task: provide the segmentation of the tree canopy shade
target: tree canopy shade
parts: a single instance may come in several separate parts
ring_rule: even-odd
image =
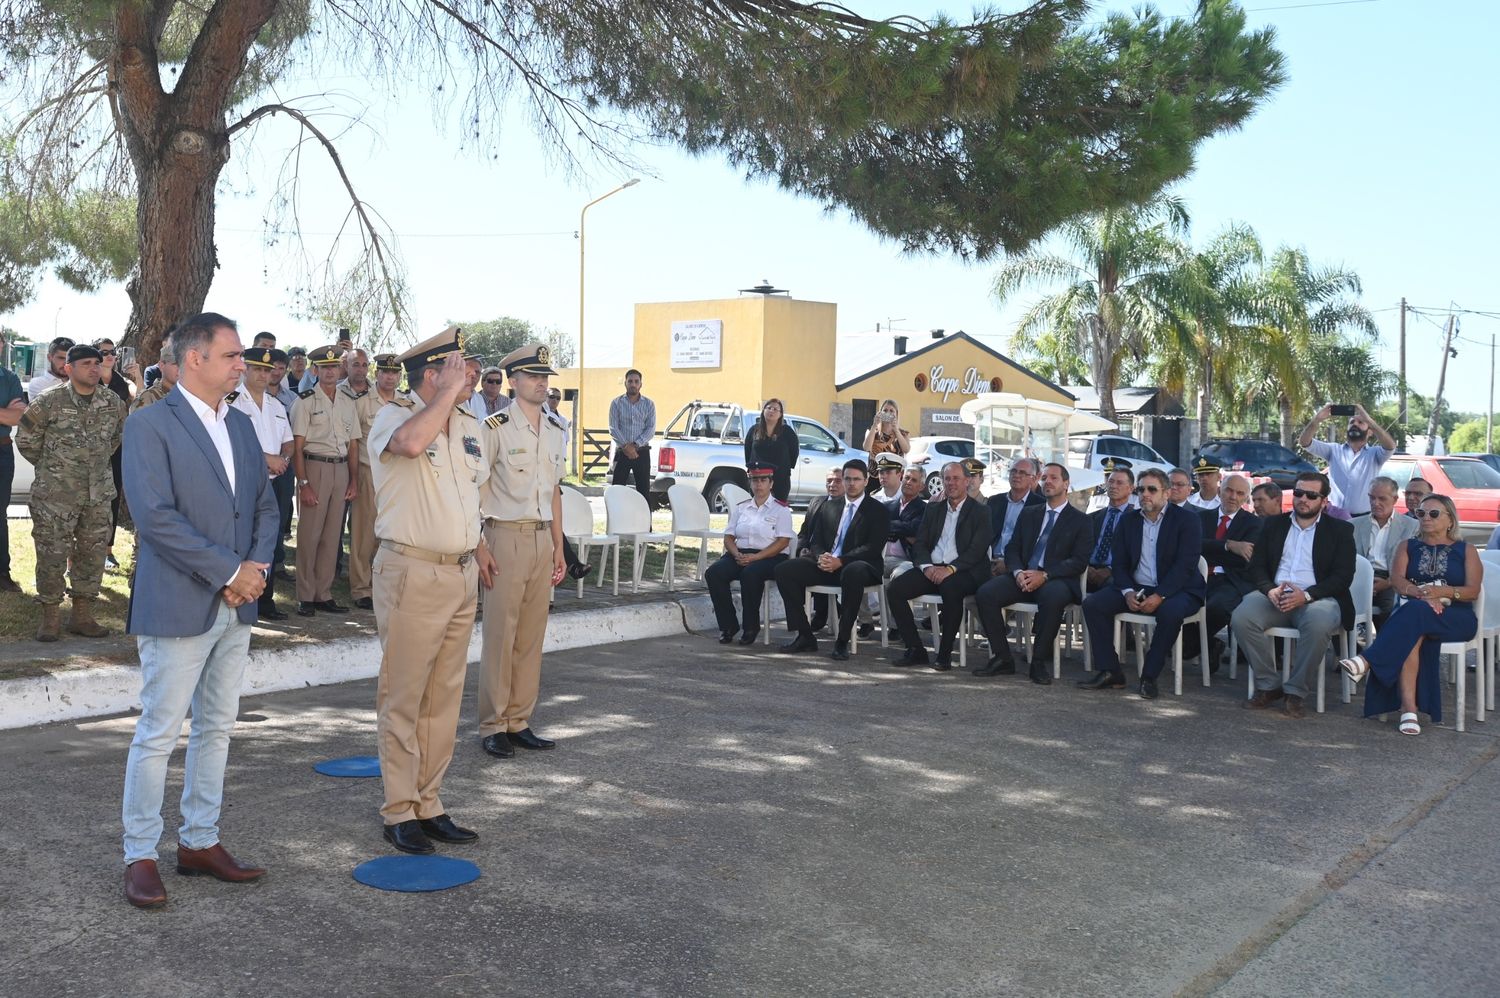
[[[349,66],[372,82],[426,85],[459,114],[464,145],[486,153],[497,147],[506,103],[516,93],[527,99],[537,130],[567,158],[590,152],[626,159],[634,138],[666,139],[694,152],[720,154],[747,172],[851,214],[903,247],[984,256],[1025,247],[1066,218],[1143,201],[1190,169],[1198,141],[1241,123],[1284,79],[1271,30],[1246,33],[1243,14],[1226,0],[1203,0],[1190,18],[1165,18],[1151,8],[1086,23],[1087,0],[1039,0],[1016,12],[981,11],[967,25],[944,19],[866,19],[836,5],[767,0],[222,0],[206,6],[167,0],[0,0],[0,41],[8,55],[0,90],[10,98],[6,125],[30,204],[37,194],[66,198],[82,188],[135,197],[139,260],[127,337],[138,337],[148,358],[168,324],[202,307],[214,274],[214,196],[233,143],[276,141],[261,129],[277,119],[295,126],[294,149],[306,141],[333,157],[352,201],[348,228],[359,240],[362,264],[393,290],[389,315],[400,324],[399,264],[338,158],[336,142],[303,104],[255,103],[290,61]]]

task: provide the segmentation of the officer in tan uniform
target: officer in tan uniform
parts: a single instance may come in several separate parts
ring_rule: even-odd
[[[383,836],[401,852],[433,853],[432,839],[453,844],[473,841],[478,835],[453,823],[438,795],[453,752],[477,600],[477,584],[491,585],[495,565],[480,536],[480,499],[489,468],[480,424],[459,402],[467,401],[460,329],[453,327],[401,355],[413,391],[378,410],[367,437],[375,496],[375,529],[380,541],[373,567],[373,603],[383,653],[377,689],[379,756],[384,789]]]
[[[309,352],[308,357],[317,374],[318,385],[301,392],[290,416],[294,441],[293,462],[297,482],[299,506],[296,589],[299,616],[313,616],[317,610],[342,614],[349,609],[331,599],[346,503],[357,497],[358,477],[351,474],[358,461],[359,424],[353,401],[336,388],[343,368],[335,346],[323,346]]]
[[[565,431],[558,419],[545,408],[548,377],[554,375],[547,346],[533,343],[510,353],[501,362],[515,396],[512,406],[483,420],[490,465],[483,500],[485,542],[497,563],[495,584],[484,596],[478,714],[483,750],[499,758],[513,757],[515,746],[534,750],[554,748],[555,743],[534,734],[528,724],[538,696],[543,645],[551,587],[561,581],[565,573],[560,487],[566,460]]]
[[[376,550],[375,515],[375,500],[368,443],[368,435],[375,416],[383,406],[397,398],[396,388],[402,370],[395,353],[380,354],[375,357],[376,375],[374,384],[361,391],[354,389],[351,383],[362,351],[355,351],[356,356],[351,359],[351,379],[340,383],[340,391],[349,394],[355,403],[361,445],[358,452],[358,491],[351,509],[349,537],[350,541],[349,573],[351,593],[356,607],[367,610],[373,609],[371,572]]]

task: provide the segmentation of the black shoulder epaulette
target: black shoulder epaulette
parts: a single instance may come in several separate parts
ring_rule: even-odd
[[[462,404],[456,404],[455,409],[460,413],[471,418],[476,418],[470,409],[466,406]]]
[[[560,430],[565,430],[564,426],[556,414],[550,411],[546,411],[546,416],[549,421]]]
[[[310,388],[308,389],[297,393],[299,398],[307,398],[313,395],[317,389],[313,388]]]
[[[508,423],[510,417],[507,411],[503,410],[485,418],[484,424],[492,428],[497,428]]]
[[[369,388],[367,388],[358,392],[353,392],[349,386],[343,386],[346,395],[352,399],[356,400],[366,396],[369,392]]]
[[[224,401],[227,403],[231,403],[235,402],[239,395],[239,391],[235,390],[226,395]]]

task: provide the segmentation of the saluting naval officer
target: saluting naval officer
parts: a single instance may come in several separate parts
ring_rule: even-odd
[[[298,489],[297,565],[296,586],[299,616],[310,617],[318,610],[333,613],[346,613],[348,608],[332,600],[332,586],[336,573],[345,504],[356,497],[358,486],[356,473],[359,427],[354,402],[336,387],[343,370],[336,346],[323,346],[309,352],[308,357],[317,374],[317,385],[299,393],[299,401],[290,413],[294,440],[293,461]]]
[[[483,420],[491,469],[483,497],[485,543],[497,562],[495,584],[484,596],[478,715],[483,748],[491,755],[508,759],[516,746],[531,749],[552,749],[555,743],[534,734],[528,724],[538,696],[550,588],[562,580],[565,571],[560,484],[566,465],[566,434],[559,420],[544,408],[549,377],[556,373],[550,366],[550,351],[545,345],[531,344],[510,353],[501,362],[515,396],[512,406]]]
[[[361,445],[358,451],[357,494],[351,507],[349,534],[349,575],[351,595],[357,608],[368,610],[373,608],[371,571],[376,549],[375,505],[368,435],[376,415],[383,406],[395,399],[401,371],[396,355],[392,353],[375,355],[376,379],[363,390],[354,389],[352,382],[360,368],[363,351],[356,350],[350,362],[350,379],[340,383],[340,391],[351,393],[355,403]]]
[[[383,836],[401,852],[432,853],[432,839],[455,844],[474,840],[478,834],[453,823],[438,795],[452,757],[477,600],[477,582],[490,586],[495,565],[480,536],[480,492],[490,472],[480,425],[463,405],[465,376],[460,329],[452,327],[400,356],[413,390],[379,409],[368,434],[379,546],[373,565],[373,604],[383,652],[377,690],[379,754],[384,791]]]
[[[752,645],[761,628],[760,611],[765,584],[774,580],[775,568],[787,559],[787,548],[795,536],[789,504],[772,496],[776,465],[756,460],[748,465],[747,472],[753,495],[737,504],[732,511],[724,539],[725,554],[704,572],[719,627],[721,644],[729,644],[740,631],[739,644]],[[740,580],[743,627],[736,615],[729,584],[736,578]]]

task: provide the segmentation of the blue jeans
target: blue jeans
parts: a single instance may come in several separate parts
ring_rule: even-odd
[[[127,759],[122,814],[126,865],[144,859],[155,859],[164,824],[161,815],[168,761],[191,705],[193,719],[187,748],[181,812],[184,822],[178,833],[179,845],[192,849],[207,849],[219,841],[217,826],[222,803],[223,783],[231,730],[235,725],[252,627],[239,622],[234,611],[221,603],[215,622],[205,634],[180,638],[136,636],[143,677],[142,710]]]

